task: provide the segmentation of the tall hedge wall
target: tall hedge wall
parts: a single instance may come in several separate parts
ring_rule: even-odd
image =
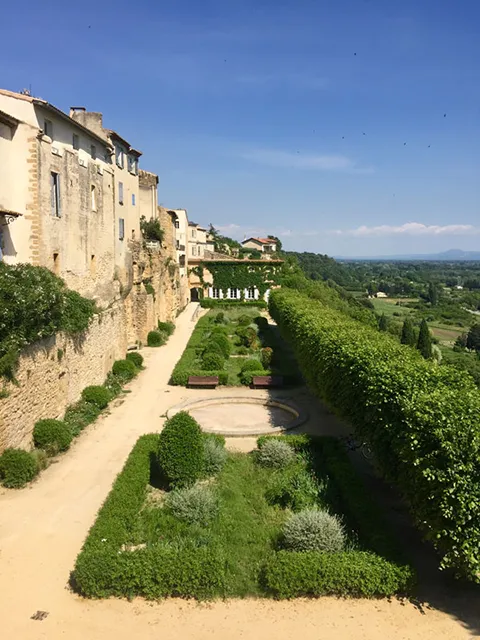
[[[396,483],[408,502],[416,522],[440,554],[442,568],[452,567],[457,573],[480,583],[480,393],[469,376],[451,368],[426,361],[414,350],[326,305],[303,294],[289,289],[272,291],[270,299],[270,311],[285,337],[292,345],[305,378],[312,389],[341,415],[349,420],[357,431],[370,442],[386,475]]]

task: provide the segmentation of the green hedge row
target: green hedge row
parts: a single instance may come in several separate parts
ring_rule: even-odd
[[[218,550],[210,547],[182,548],[164,547],[160,545],[129,551],[121,551],[122,544],[127,543],[135,525],[136,517],[143,504],[151,472],[151,461],[156,455],[159,444],[159,435],[151,434],[140,437],[99,513],[97,518],[77,559],[74,571],[74,582],[77,589],[82,595],[93,598],[116,596],[130,597],[140,595],[151,599],[169,596],[208,598],[223,590],[225,578],[225,561]]]
[[[333,595],[363,597],[387,597],[397,593],[407,593],[411,582],[411,572],[408,567],[398,566],[375,554],[359,551],[348,551],[337,553],[279,551],[267,560],[265,571],[265,581],[268,588],[278,598],[290,598],[302,596],[314,596]]]
[[[386,475],[396,483],[408,502],[414,518],[442,557],[440,566],[453,568],[456,572],[480,583],[480,394],[470,377],[447,366],[439,366],[422,358],[417,352],[398,343],[393,337],[379,332],[304,294],[286,289],[272,291],[270,299],[270,312],[277,322],[284,336],[292,345],[304,376],[311,388],[341,415],[349,420],[362,437],[369,441]]]
[[[208,298],[203,298],[200,302],[201,307],[206,308],[211,308],[246,307],[254,307],[264,309],[268,307],[267,303],[263,300],[248,301],[236,300],[220,300]]]

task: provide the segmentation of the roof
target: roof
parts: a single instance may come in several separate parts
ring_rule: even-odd
[[[0,121],[2,121],[11,126],[17,126],[21,121],[16,118],[13,116],[1,110],[0,111]]]
[[[252,240],[261,244],[276,244],[276,240],[271,238],[262,238],[253,237],[246,239],[241,243],[243,244]]]
[[[106,129],[106,130],[111,138],[119,141],[128,147],[128,152],[133,154],[139,157],[140,156],[142,155],[142,152],[133,148],[127,140],[119,135],[116,131],[110,129]]]

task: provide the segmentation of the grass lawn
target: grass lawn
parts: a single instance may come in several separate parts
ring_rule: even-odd
[[[408,590],[412,576],[411,568],[405,564],[394,537],[385,522],[382,513],[372,501],[341,445],[333,438],[312,438],[308,436],[281,436],[296,452],[294,459],[286,468],[276,469],[260,467],[254,454],[229,453],[225,464],[217,477],[200,481],[218,496],[218,510],[211,520],[202,525],[189,523],[176,516],[166,503],[166,490],[160,483],[156,455],[160,435],[150,435],[140,438],[117,479],[78,557],[74,572],[74,583],[78,591],[87,597],[140,596],[151,598],[178,596],[199,598],[261,596],[289,597],[330,594],[361,596],[387,596]],[[332,552],[287,550],[283,548],[282,527],[294,512],[306,507],[326,510],[340,516],[345,532],[344,550]],[[292,471],[300,471],[302,481]]]
[[[411,314],[415,310],[401,305],[408,301],[415,301],[410,299],[387,298],[389,299],[381,298],[374,298],[370,300],[373,303],[375,310],[378,314],[384,314],[388,317],[396,317],[399,321],[403,321],[405,317]],[[401,303],[398,306],[396,303],[397,301]]]

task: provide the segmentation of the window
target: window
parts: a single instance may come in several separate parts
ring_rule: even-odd
[[[57,218],[61,217],[61,210],[60,187],[60,178],[59,173],[51,172],[51,204],[52,216],[57,217]]]
[[[212,288],[212,298],[216,298],[216,299],[220,298],[220,292],[219,288]]]
[[[116,163],[118,167],[123,169],[124,167],[124,152],[123,150],[120,146],[116,145],[115,148],[115,155]]]
[[[255,287],[249,287],[247,290],[247,298],[250,299],[255,299]]]
[[[229,290],[230,296],[228,296],[232,299],[237,299],[238,295],[238,290],[235,288],[230,288]]]
[[[123,182],[119,182],[118,185],[118,190],[119,204],[124,204],[124,197],[123,186]]]
[[[59,253],[53,253],[53,271],[57,276],[60,272],[60,262]]]
[[[174,224],[176,229],[179,229],[179,220],[177,219],[176,218]]]
[[[192,238],[196,238],[196,229],[194,228],[193,227],[191,231],[192,237]]]
[[[90,148],[91,156],[93,160],[96,160],[97,157],[96,146],[92,144]]]
[[[138,174],[138,159],[135,157],[129,154],[127,163],[128,165],[128,171],[133,174],[136,175]]]
[[[119,240],[124,240],[125,232],[125,221],[123,218],[119,218]]]
[[[78,134],[73,134],[72,139],[73,150],[78,150],[80,147],[80,139]]]
[[[93,185],[91,185],[91,207],[92,211],[97,211],[96,196],[96,187]]]
[[[45,135],[46,135],[52,139],[53,139],[53,124],[50,120],[46,119],[45,118],[44,125],[44,131]]]
[[[179,250],[180,248],[180,241],[178,240],[176,240],[176,249]]]
[[[134,192],[132,195],[132,205],[135,206],[136,204],[136,198]]]
[[[196,256],[196,252],[197,254],[196,249],[197,249],[195,245],[193,245],[192,248],[192,256]]]

